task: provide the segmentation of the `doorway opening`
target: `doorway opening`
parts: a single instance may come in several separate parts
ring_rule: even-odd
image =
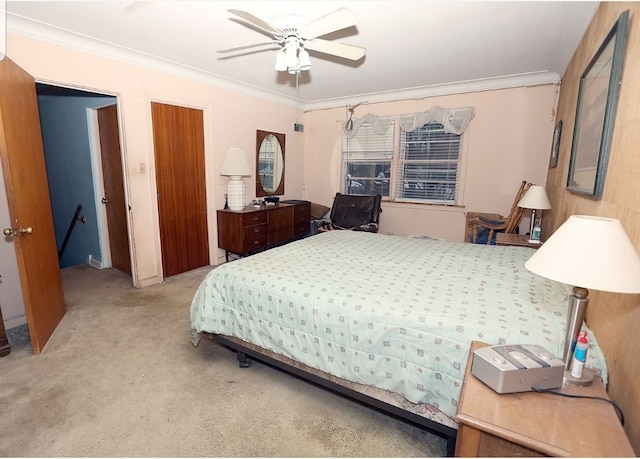
[[[132,287],[129,232],[127,222],[128,207],[126,201],[116,97],[112,95],[40,83],[36,83],[36,88],[55,235],[58,252],[58,260],[65,284],[70,283],[76,288],[84,283],[75,279],[74,273],[82,273],[87,266],[97,270],[115,270],[128,278],[128,284]]]

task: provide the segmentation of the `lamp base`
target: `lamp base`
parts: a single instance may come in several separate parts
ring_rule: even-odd
[[[241,177],[231,176],[228,182],[227,187],[227,202],[229,210],[234,211],[242,211],[244,207],[245,203],[245,184]]]
[[[582,387],[590,386],[593,382],[593,371],[589,369],[585,368],[583,371],[581,378],[576,378],[571,375],[570,371],[566,370],[564,373],[563,381],[563,385]]]

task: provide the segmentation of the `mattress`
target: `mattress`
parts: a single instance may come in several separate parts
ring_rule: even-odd
[[[523,247],[493,246],[350,231],[333,231],[320,234],[216,267],[204,278],[191,303],[191,336],[195,345],[202,331],[236,337],[339,378],[392,392],[415,404],[425,404],[451,418],[455,415],[470,344],[474,340],[495,344],[540,344],[556,355],[562,355],[570,287],[535,275],[524,267],[524,263],[533,253],[533,249]],[[606,364],[593,333],[585,326],[590,336],[588,366],[597,370],[606,382]]]

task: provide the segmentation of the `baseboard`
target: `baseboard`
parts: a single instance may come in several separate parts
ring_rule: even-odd
[[[6,331],[7,330],[20,326],[27,324],[26,314],[20,314],[20,315],[8,318],[6,318],[4,322],[5,326]]]
[[[87,264],[97,269],[103,269],[103,266],[101,261],[97,259],[93,258],[94,257],[90,254],[88,255]]]

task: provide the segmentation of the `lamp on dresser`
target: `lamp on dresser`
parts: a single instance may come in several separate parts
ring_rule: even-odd
[[[582,386],[591,384],[593,375],[590,371],[584,371],[582,378],[574,378],[569,372],[573,351],[584,321],[589,300],[588,289],[620,293],[640,293],[640,258],[619,220],[610,218],[580,215],[573,215],[553,233],[525,264],[525,267],[534,273],[546,278],[573,286],[573,292],[569,299],[569,305],[563,357],[565,364],[564,384]]]
[[[536,235],[535,227],[540,227],[540,222],[536,225],[536,219],[542,217],[537,217],[537,211],[540,210],[540,211],[550,209],[551,207],[547,194],[543,186],[536,185],[532,185],[518,203],[518,207],[526,209],[531,209],[531,216],[529,238],[529,242],[540,242],[540,231],[538,230]]]
[[[227,188],[227,200],[228,208],[233,211],[239,211],[243,210],[245,203],[245,184],[242,177],[251,175],[251,171],[246,156],[245,152],[242,148],[232,147],[227,150],[224,157],[220,171],[220,175],[229,177]]]

